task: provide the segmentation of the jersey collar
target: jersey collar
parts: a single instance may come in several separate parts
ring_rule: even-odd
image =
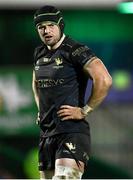
[[[53,50],[58,48],[64,40],[65,38],[65,34],[63,34],[63,35],[59,41],[52,47],[52,49],[51,48],[51,46],[47,46],[47,47],[49,50]]]

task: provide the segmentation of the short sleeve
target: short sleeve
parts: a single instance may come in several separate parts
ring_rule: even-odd
[[[89,61],[90,61],[95,57],[96,57],[94,53],[93,53],[91,49],[84,45],[77,45],[77,46],[73,48],[71,54],[71,58],[72,62],[76,65],[80,65],[82,67]]]

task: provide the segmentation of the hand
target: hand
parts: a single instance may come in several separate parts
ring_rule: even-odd
[[[69,105],[63,105],[59,108],[61,109],[57,112],[58,116],[62,119],[60,120],[68,120],[72,119],[76,120],[80,120],[84,118],[84,116],[81,110],[82,110],[82,109],[78,107],[74,107]]]

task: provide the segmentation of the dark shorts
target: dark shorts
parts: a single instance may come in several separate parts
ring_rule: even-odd
[[[48,169],[46,170],[51,170],[55,168],[55,160],[57,159],[64,158],[68,158],[75,159],[77,165],[80,165],[79,162],[80,161],[85,163],[85,167],[86,166],[89,159],[90,153],[90,136],[85,134],[77,133],[73,133],[69,134],[65,133],[66,134],[61,134],[45,138],[44,137],[40,137],[39,150],[39,170],[42,171]]]

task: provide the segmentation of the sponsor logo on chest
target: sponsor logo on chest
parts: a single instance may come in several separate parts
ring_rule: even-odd
[[[50,87],[56,86],[60,85],[64,83],[64,79],[40,79],[42,80],[37,80],[36,83],[37,83],[37,87],[41,88]]]

